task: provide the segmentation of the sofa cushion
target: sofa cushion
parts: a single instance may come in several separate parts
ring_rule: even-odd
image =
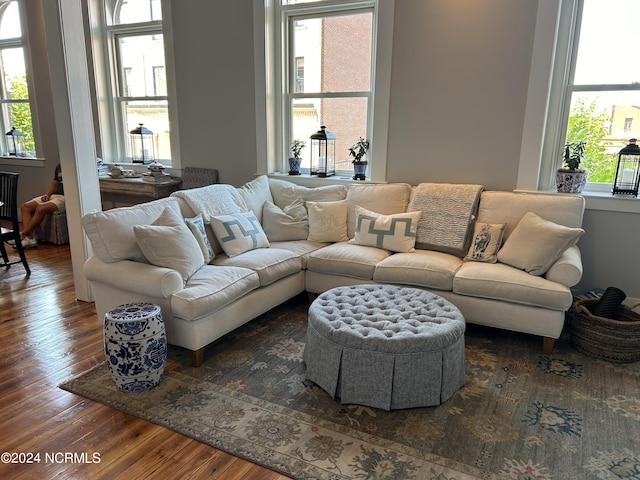
[[[421,183],[413,190],[411,199],[408,207],[408,211],[423,211],[422,215],[418,225],[416,248],[435,250],[456,255],[462,258],[467,252],[480,196],[483,187],[479,185],[462,184]]]
[[[310,201],[306,202],[309,218],[309,231],[308,240],[318,242],[340,242],[348,240],[347,231],[347,200],[338,200],[340,201],[318,202]]]
[[[355,244],[380,248],[396,252],[410,252],[414,250],[416,236],[417,224],[422,212],[408,212],[385,215],[370,211],[360,206],[356,206],[355,211],[357,220],[354,236],[349,242]]]
[[[315,251],[308,256],[307,261],[307,269],[315,272],[339,275],[350,277],[372,280],[376,266],[379,262],[388,257],[391,253],[386,250],[365,246],[355,245],[344,242],[339,242]]]
[[[278,241],[299,240],[306,240],[309,234],[309,227],[307,211],[303,204],[302,200],[298,200],[291,205],[282,209],[270,201],[265,202],[263,206],[263,213],[262,222],[263,228],[267,237],[270,242]]]
[[[207,234],[215,254],[223,252],[210,225],[210,217],[218,215],[224,215],[235,213],[245,212],[249,210],[244,199],[238,190],[234,186],[226,184],[215,184],[202,187],[184,190],[180,190],[172,193],[170,197],[175,197],[179,202],[183,212],[190,210],[194,214],[184,215],[190,217],[195,215],[201,213],[206,226]]]
[[[259,287],[259,281],[258,274],[254,271],[246,268],[205,265],[189,278],[184,289],[174,294],[171,298],[171,307],[173,315],[186,320],[194,320],[210,314],[231,303],[253,290]]]
[[[564,252],[570,246],[574,245],[584,232],[582,228],[571,228],[546,220],[532,212],[528,212],[523,217],[499,251],[497,256],[499,261],[523,270],[533,275],[543,275]]]
[[[195,238],[199,245],[203,254],[206,263],[209,263],[215,256],[211,243],[207,235],[205,223],[200,213],[193,217],[183,219]]]
[[[506,227],[506,223],[498,224],[490,224],[477,222],[474,228],[474,232],[469,250],[464,258],[467,261],[476,261],[492,263],[497,263],[497,253],[502,245],[503,234]]]
[[[520,220],[528,212],[533,212],[545,219],[569,227],[581,227],[585,205],[584,197],[580,195],[565,195],[542,193],[530,193],[495,191],[483,191],[478,210],[477,221],[487,223],[507,223],[503,238],[505,242]]]
[[[463,263],[459,257],[441,252],[422,250],[416,250],[410,253],[396,253],[382,260],[376,265],[373,279],[378,282],[403,284],[448,291],[452,289],[454,276]]]
[[[81,223],[91,243],[94,254],[103,262],[110,263],[124,260],[147,261],[137,243],[133,230],[133,225],[148,225],[158,218],[167,206],[179,212],[179,206],[176,199],[172,198],[161,199],[129,207],[123,207],[105,211],[89,213],[83,216]]]
[[[139,246],[148,262],[154,265],[169,268],[177,271],[185,281],[202,266],[206,263],[202,251],[195,238],[178,213],[168,206],[157,219],[150,225],[133,225],[134,235]]]
[[[572,305],[572,295],[569,288],[538,276],[531,275],[519,269],[500,263],[493,264],[477,262],[468,262],[463,264],[457,272],[453,281],[453,292],[462,295],[466,295],[559,310],[566,310]]]
[[[355,207],[359,206],[371,211],[383,214],[392,214],[406,212],[412,189],[409,184],[401,183],[393,183],[389,184],[351,184],[348,189],[346,197],[348,203],[347,218],[348,238],[354,238],[356,221]]]
[[[305,202],[310,201],[329,201],[344,200],[347,192],[347,187],[343,185],[329,185],[311,188],[298,185],[287,181],[269,178],[269,184],[274,203],[281,208],[291,205],[296,199],[301,199]]]
[[[313,252],[328,245],[327,243],[315,242],[304,240],[300,240],[296,241],[287,241],[273,242],[270,244],[270,248],[287,250],[292,252],[300,257],[302,263],[301,268],[305,270],[307,269],[307,257]]]
[[[253,180],[245,184],[237,189],[249,209],[254,212],[258,221],[262,223],[263,206],[265,202],[273,202],[273,198],[270,190],[268,178],[265,174],[257,177]]]
[[[286,276],[299,272],[302,264],[300,256],[288,250],[271,248],[262,248],[260,249],[248,251],[238,256],[230,257],[223,255],[219,255],[214,260],[212,264],[222,266],[231,266],[247,268],[255,271],[259,275],[260,286],[268,285]]]
[[[268,240],[261,226],[253,212],[242,212],[225,215],[214,216],[210,218],[211,226],[215,234],[218,241],[227,255],[232,257],[253,249],[260,248],[264,248],[269,246]]]

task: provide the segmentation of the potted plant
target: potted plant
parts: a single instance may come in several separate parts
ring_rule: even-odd
[[[302,140],[296,139],[291,142],[290,149],[291,153],[293,156],[289,158],[289,175],[300,175],[300,171],[301,159],[300,155],[302,150],[307,144]]]
[[[580,168],[580,164],[584,159],[584,154],[587,142],[584,139],[576,142],[567,142],[563,149],[562,157],[563,167],[557,170],[556,179],[557,191],[563,193],[581,193],[586,184],[588,174],[585,169]]]
[[[368,149],[370,144],[369,140],[366,140],[361,137],[359,137],[358,141],[353,145],[349,149],[349,154],[353,157],[354,173],[353,180],[365,180],[366,176],[366,171],[368,163],[367,161],[363,159]]]

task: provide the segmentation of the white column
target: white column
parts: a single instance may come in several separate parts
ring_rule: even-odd
[[[58,139],[60,160],[63,173],[73,272],[77,300],[93,301],[90,284],[83,275],[83,263],[91,254],[90,244],[81,226],[80,219],[86,213],[96,210],[101,210],[101,201],[96,164],[96,145],[95,145],[85,41],[83,27],[81,0],[45,0],[43,4],[45,15],[45,26],[47,42],[56,127]]]

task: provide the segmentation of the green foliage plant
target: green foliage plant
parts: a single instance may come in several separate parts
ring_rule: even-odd
[[[364,139],[361,137],[359,137],[359,140],[353,145],[348,148],[350,156],[354,157],[352,163],[361,163],[364,156],[369,148],[370,144],[369,140]]]
[[[586,146],[586,141],[582,140],[572,143],[566,143],[563,150],[563,163],[567,169],[572,171],[576,171],[580,170],[580,165],[584,158],[584,154]]]
[[[296,139],[291,142],[290,149],[291,153],[295,159],[300,159],[301,152],[302,150],[306,145],[306,143],[302,140]]]

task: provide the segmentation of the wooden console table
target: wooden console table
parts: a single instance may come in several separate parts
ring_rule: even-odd
[[[100,176],[99,179],[100,190],[103,203],[103,209],[111,208],[136,204],[168,196],[173,192],[179,189],[182,183],[181,178],[172,178],[169,182],[158,183],[148,182],[139,177],[137,178],[115,178]]]

